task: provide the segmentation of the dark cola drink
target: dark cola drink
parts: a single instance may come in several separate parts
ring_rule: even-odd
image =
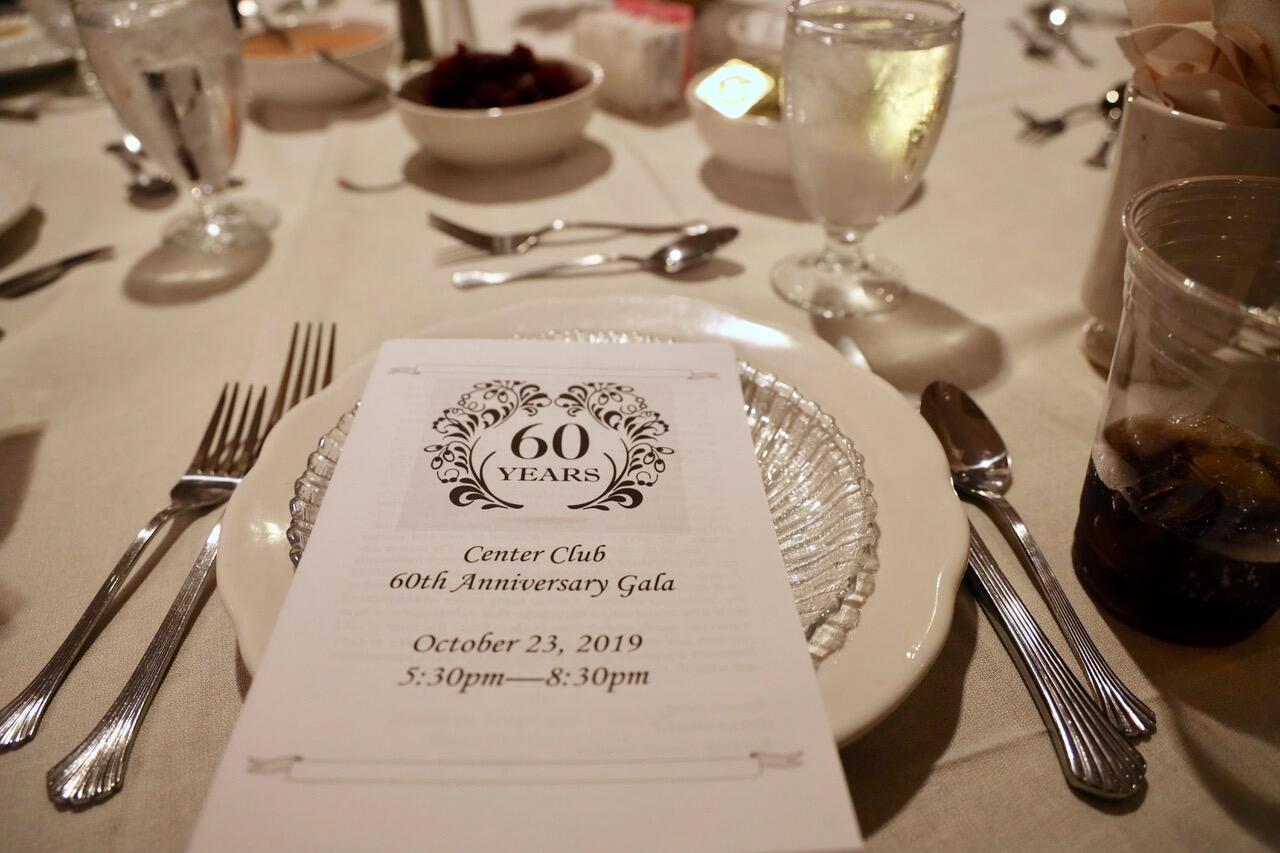
[[[1173,419],[1145,416],[1116,420],[1106,427],[1091,459],[1083,490],[1072,556],[1079,579],[1092,597],[1129,624],[1152,635],[1177,642],[1205,645],[1230,643],[1242,639],[1261,627],[1280,606],[1280,449],[1217,416],[1201,415]]]

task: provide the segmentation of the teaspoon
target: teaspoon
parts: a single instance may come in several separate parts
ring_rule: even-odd
[[[471,288],[545,276],[577,269],[621,262],[634,263],[639,269],[665,276],[675,275],[708,261],[719,247],[735,239],[739,232],[737,228],[726,226],[711,229],[695,234],[685,236],[662,246],[646,257],[620,253],[596,254],[532,269],[512,272],[462,271],[453,273],[452,282],[457,288]]]
[[[129,172],[130,178],[128,193],[132,196],[158,199],[176,194],[177,188],[168,178],[151,173],[139,162],[140,156],[128,146],[127,142],[116,141],[105,146],[105,150],[118,158]]]
[[[961,497],[986,509],[1014,546],[1034,579],[1085,674],[1086,679],[1108,719],[1124,735],[1135,738],[1155,732],[1155,715],[1113,672],[1085,630],[1052,571],[1048,561],[1017,512],[1004,497],[1012,485],[1012,463],[1008,449],[992,422],[965,391],[946,382],[933,382],[922,393],[921,412],[938,437],[948,456],[954,486]]]

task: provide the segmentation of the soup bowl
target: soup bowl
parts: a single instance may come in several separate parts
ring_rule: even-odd
[[[585,58],[549,57],[545,61],[562,63],[575,78],[576,88],[564,95],[528,104],[482,109],[451,108],[431,106],[405,96],[421,87],[423,76],[433,73],[429,69],[404,82],[395,103],[402,123],[421,148],[437,159],[456,166],[479,168],[527,165],[552,159],[572,146],[580,137],[593,111],[604,73],[599,65]]]
[[[328,107],[350,103],[374,94],[369,86],[346,73],[323,62],[315,51],[321,48],[328,49],[334,56],[358,70],[378,79],[384,77],[394,52],[394,37],[389,28],[379,22],[348,18],[335,18],[307,22],[282,28],[296,46],[292,52],[268,33],[259,33],[247,36],[241,42],[248,88],[253,98],[263,102],[298,107]]]

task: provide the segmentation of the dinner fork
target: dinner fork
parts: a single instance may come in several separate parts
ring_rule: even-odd
[[[208,592],[221,533],[221,516],[207,537],[198,556],[158,630],[120,694],[90,735],[48,772],[46,779],[50,798],[59,805],[85,806],[106,800],[122,788],[133,741],[179,647]],[[271,411],[264,416],[265,386],[254,404],[251,386],[229,443],[221,445],[229,473],[228,493],[236,487],[258,458],[264,440],[284,412],[331,383],[336,327],[330,326],[328,355],[322,359],[323,327],[317,331],[314,350],[311,346],[311,327],[308,323],[302,351],[297,350],[298,327],[296,323],[283,373]],[[226,437],[234,407],[228,406],[221,433]]]
[[[681,232],[688,234],[702,233],[708,229],[708,224],[700,220],[664,225],[642,225],[601,221],[556,219],[544,226],[533,230],[506,234],[493,234],[477,231],[430,212],[428,219],[429,224],[438,230],[474,247],[494,255],[523,254],[535,246],[548,234],[573,229],[600,229],[645,234],[655,234]]]
[[[72,668],[97,632],[109,620],[120,592],[139,559],[160,528],[181,513],[205,513],[227,500],[239,479],[231,464],[234,460],[228,452],[228,420],[235,406],[238,387],[224,387],[190,465],[170,491],[170,504],[153,516],[137,533],[66,638],[31,683],[0,711],[0,751],[17,748],[34,737],[44,712]],[[299,327],[295,324],[282,384],[290,376],[295,356]],[[325,367],[325,384],[331,378],[333,348],[337,331],[335,327],[330,330],[329,357]],[[268,428],[280,417],[285,401],[278,395],[268,420]],[[311,338],[311,327],[308,323],[301,359],[305,361]],[[317,349],[313,359],[318,359],[322,328],[316,332]],[[290,405],[296,402],[303,388],[295,387]],[[308,386],[308,396],[315,388]]]

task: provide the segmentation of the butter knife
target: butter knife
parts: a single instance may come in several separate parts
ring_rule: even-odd
[[[1068,784],[1086,794],[1107,799],[1125,799],[1138,793],[1144,786],[1146,764],[1140,753],[1113,727],[1054,648],[1019,597],[971,523],[968,565],[965,580],[1012,658],[1043,719]]]
[[[104,246],[95,249],[71,255],[4,280],[0,282],[0,298],[9,299],[21,297],[47,286],[61,277],[68,271],[78,265],[114,257],[114,246]]]

